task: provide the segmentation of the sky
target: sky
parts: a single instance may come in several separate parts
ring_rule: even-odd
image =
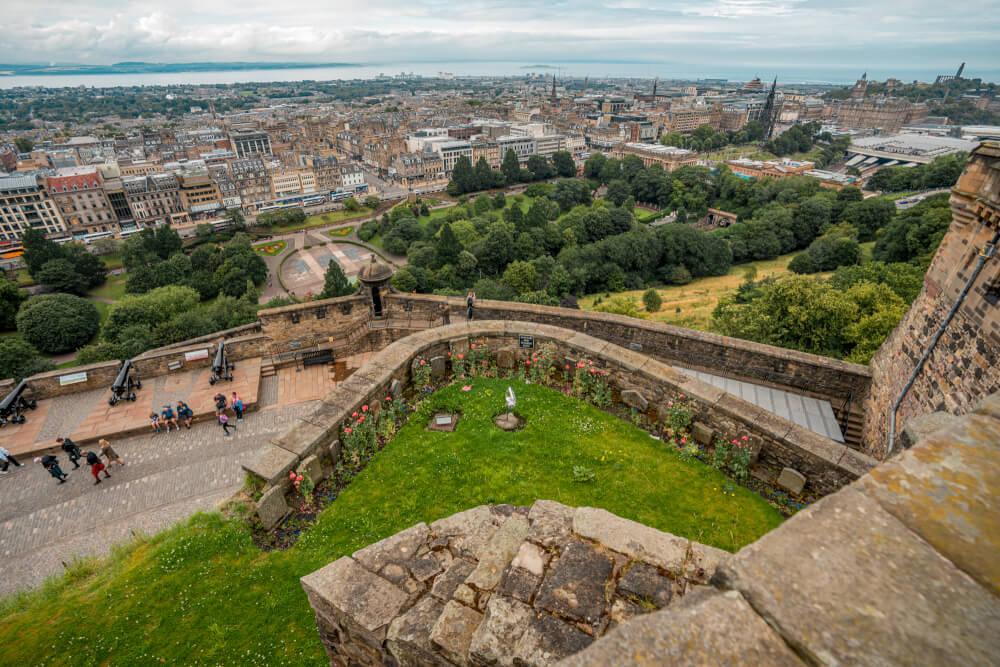
[[[845,0],[838,2],[811,0],[461,0],[296,0],[292,3],[252,0],[177,0],[153,3],[131,1],[41,0],[5,3],[0,29],[0,63],[73,63],[106,64],[128,60],[156,62],[224,61],[270,61],[383,63],[517,60],[529,63],[626,61],[779,67],[783,65],[843,67],[890,75],[920,68],[952,72],[961,61],[969,61],[968,72],[1000,69],[1000,14],[996,0],[966,0],[954,4],[937,0]]]

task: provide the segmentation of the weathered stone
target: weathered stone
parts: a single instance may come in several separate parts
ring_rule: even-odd
[[[328,451],[331,461],[334,466],[340,461],[341,443],[339,439],[334,439],[328,447]]]
[[[301,461],[297,469],[298,474],[307,476],[314,484],[318,484],[323,480],[322,467],[316,455],[310,455]]]
[[[387,563],[378,573],[379,575],[402,588],[404,583],[409,577],[407,570],[404,566],[394,563]]]
[[[433,357],[430,359],[431,373],[434,378],[442,378],[446,375],[447,369],[447,361],[446,357],[438,355]]]
[[[410,572],[417,581],[424,582],[442,572],[443,568],[438,559],[429,555],[428,556],[414,560],[408,566]]]
[[[286,502],[283,488],[279,486],[273,487],[264,492],[256,504],[256,511],[264,530],[269,531],[275,526],[287,515],[289,508]]]
[[[691,426],[691,434],[696,443],[706,446],[711,445],[715,432],[711,426],[701,422],[694,422]]]
[[[474,633],[483,619],[483,615],[477,611],[454,601],[450,601],[445,606],[443,611],[435,623],[430,634],[430,642],[437,647],[447,659],[460,664],[465,664],[468,659],[469,646]]]
[[[505,412],[497,416],[494,420],[495,425],[502,430],[507,431],[515,431],[521,428],[523,421],[513,412],[509,413]]]
[[[621,552],[632,558],[652,564],[665,570],[674,575],[681,574],[689,546],[689,541],[630,520],[624,519],[598,508],[581,507],[576,510],[573,520],[573,530],[579,536],[599,542],[610,549]]]
[[[662,575],[654,568],[643,563],[634,563],[621,578],[616,589],[620,594],[647,601],[659,608],[666,606],[672,598],[672,580]]]
[[[555,664],[564,658],[585,649],[593,640],[591,636],[564,622],[546,613],[541,613],[534,616],[516,645],[514,653],[514,665],[545,667]]]
[[[437,577],[431,591],[431,595],[443,601],[447,601],[452,598],[458,586],[462,584],[468,576],[475,568],[474,564],[462,559],[455,559],[445,572]]]
[[[355,552],[352,556],[361,565],[374,572],[379,572],[387,563],[404,564],[414,557],[418,549],[423,545],[429,534],[429,530],[426,524],[422,522],[407,529]]]
[[[504,570],[513,557],[517,553],[518,547],[528,532],[529,528],[527,521],[519,519],[512,519],[505,522],[497,531],[481,554],[477,567],[467,579],[466,584],[470,585],[481,591],[492,591],[499,583]]]
[[[521,544],[514,558],[511,562],[511,566],[522,568],[539,577],[543,575],[545,567],[549,560],[549,554],[533,543],[525,541]]]
[[[325,567],[302,578],[301,582],[315,610],[339,621],[365,639],[372,645],[377,646],[384,640],[389,623],[398,615],[408,598],[407,593],[384,579],[370,572],[349,557],[343,557]]]
[[[594,626],[598,624],[607,605],[605,597],[605,586],[613,571],[614,563],[609,557],[580,542],[570,542],[562,552],[559,559],[544,578],[536,599],[536,607],[566,617],[578,620]]]
[[[517,363],[517,353],[515,349],[511,347],[504,347],[496,350],[496,362],[498,367],[505,369],[514,368]]]
[[[245,470],[264,480],[266,484],[273,486],[282,481],[297,463],[299,457],[283,448],[268,443],[261,452],[242,465]]]
[[[571,538],[574,509],[560,503],[549,500],[537,500],[532,506],[528,516],[532,528],[527,538],[546,547],[561,547]]]
[[[435,536],[445,536],[450,538],[450,547],[463,557],[478,560],[481,553],[498,528],[495,523],[488,507],[484,505],[469,509],[433,522],[430,527]]]
[[[397,399],[401,397],[403,393],[404,389],[404,385],[397,379],[393,379],[390,385],[389,391],[393,398]]]
[[[814,504],[728,559],[712,579],[717,585],[737,589],[797,653],[819,664],[990,664],[1000,652],[1000,608],[996,598],[862,492],[850,486]],[[975,631],[970,631],[970,619],[974,619]]]
[[[622,598],[616,598],[612,603],[609,615],[609,619],[616,624],[621,624],[643,613],[643,609],[638,605],[629,600]]]
[[[561,667],[603,667],[607,665],[637,664],[662,665],[719,665],[723,666],[756,665],[799,667],[803,665],[778,636],[736,592],[719,593],[708,587],[684,597],[681,602],[656,613],[642,616],[620,625],[587,648],[561,663]]]
[[[640,411],[645,411],[648,406],[648,400],[638,391],[629,389],[621,392],[621,402],[630,407]]]
[[[527,628],[535,612],[530,607],[514,599],[494,594],[487,604],[484,619],[472,637],[469,650],[470,659],[476,664],[513,666],[514,649],[517,643]]]
[[[501,595],[512,597],[527,604],[531,604],[542,578],[533,574],[526,570],[519,567],[510,567],[505,571],[497,592]]]
[[[460,584],[455,590],[452,596],[454,600],[471,607],[475,607],[477,599],[476,590],[465,584]]]
[[[732,554],[726,551],[696,542],[692,542],[686,563],[683,572],[684,578],[693,583],[707,584],[719,566],[727,560]]]
[[[956,424],[958,417],[945,412],[938,411],[918,417],[907,420],[899,436],[899,444],[904,448],[910,448],[918,444],[926,438],[939,430],[952,427]]]
[[[386,647],[390,654],[400,663],[401,667],[417,667],[430,664],[446,664],[435,654],[430,642],[430,634],[434,625],[444,609],[444,605],[429,596],[425,596],[407,612],[392,622],[387,633]]]
[[[806,483],[806,477],[792,468],[784,467],[778,477],[777,485],[786,490],[791,494],[797,496],[801,493]]]

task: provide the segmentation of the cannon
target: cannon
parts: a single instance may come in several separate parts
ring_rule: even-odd
[[[37,402],[33,400],[29,401],[24,398],[23,394],[27,387],[27,380],[22,380],[0,403],[0,427],[8,423],[21,424],[25,423],[25,417],[22,413],[24,409],[29,408],[33,410],[37,408]]]
[[[209,380],[210,384],[213,385],[218,381],[224,380],[233,381],[233,375],[231,371],[235,368],[234,364],[229,362],[225,353],[224,341],[219,341],[218,348],[212,366],[212,375]]]
[[[112,396],[108,399],[109,405],[113,406],[123,400],[136,401],[136,393],[132,390],[141,388],[141,381],[131,378],[131,360],[125,360],[111,387]]]

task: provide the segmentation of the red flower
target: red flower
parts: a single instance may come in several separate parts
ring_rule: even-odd
[[[464,359],[464,355],[460,353],[459,356],[458,354],[459,359]]]
[[[362,408],[362,412],[367,412],[369,406],[367,405],[363,405]]]
[[[684,398],[684,394],[680,394],[679,396],[680,398]]]
[[[744,435],[744,436],[741,437],[742,440],[747,441],[748,439],[748,437]]]
[[[594,374],[597,372],[593,369],[590,369],[590,374]]]
[[[392,400],[391,396],[387,396],[385,399],[386,401],[390,401]]]
[[[352,431],[352,429],[348,427],[344,429],[345,433],[346,434],[350,434]]]
[[[365,418],[365,416],[361,416],[358,420],[358,423],[360,423],[364,422]]]
[[[567,370],[571,367],[567,364],[565,366],[566,371]]]
[[[681,438],[680,442],[683,444],[686,444],[686,438]]]
[[[420,362],[419,362],[421,366],[425,365],[425,361],[421,359]]]
[[[293,471],[289,473],[289,478],[293,480],[295,479],[296,475],[294,471]]]
[[[487,365],[487,361],[483,360],[485,361],[482,361],[482,366],[486,366]]]
[[[531,361],[530,360],[526,360],[525,363],[526,365],[530,365]]]
[[[357,416],[358,418],[358,412],[354,412],[353,414],[352,412],[352,417],[356,418]]]
[[[296,481],[299,482],[303,481],[303,477],[302,475],[298,475],[296,478]]]
[[[470,347],[471,349],[475,349],[476,345],[474,344],[470,344]]]
[[[450,351],[447,353],[449,357],[453,355],[452,354]]]

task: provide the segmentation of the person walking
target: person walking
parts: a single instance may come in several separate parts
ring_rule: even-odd
[[[70,461],[74,465],[74,469],[80,468],[78,461],[82,456],[82,453],[79,447],[70,438],[57,437],[56,442],[59,443],[62,449],[67,455]]]
[[[40,464],[49,472],[51,476],[59,481],[59,484],[65,483],[67,476],[61,469],[56,456],[51,454],[43,457],[35,457],[34,462]]]
[[[99,475],[102,470],[107,478],[112,477],[104,465],[96,454],[92,452],[87,452],[86,457],[87,463],[91,465],[91,472],[95,479],[95,485],[101,483]]]
[[[179,427],[177,417],[169,404],[164,406],[160,413],[161,421],[166,428],[168,433],[170,430],[170,424],[173,423],[175,430],[179,431]]]
[[[229,430],[230,426],[228,423],[228,418],[224,412],[218,412],[218,420],[224,431],[224,436],[230,436]],[[236,426],[231,426],[235,430]]]
[[[110,465],[113,460],[118,463],[120,467],[124,467],[125,464],[121,458],[106,439],[100,439],[98,443],[101,451],[101,455],[107,459],[107,465]]]
[[[232,392],[232,395],[230,405],[234,412],[238,423],[243,421],[244,406],[242,401],[236,392]]]
[[[177,404],[177,413],[180,419],[185,425],[187,429],[190,429],[194,416],[192,409],[183,401],[179,400]]]
[[[467,301],[467,319],[471,321],[473,314],[473,310],[475,298],[475,291],[468,292]]]
[[[0,474],[8,474],[8,470],[9,464],[12,464],[16,467],[23,467],[23,464],[19,463],[13,455],[11,455],[9,451],[2,447],[0,447]]]

